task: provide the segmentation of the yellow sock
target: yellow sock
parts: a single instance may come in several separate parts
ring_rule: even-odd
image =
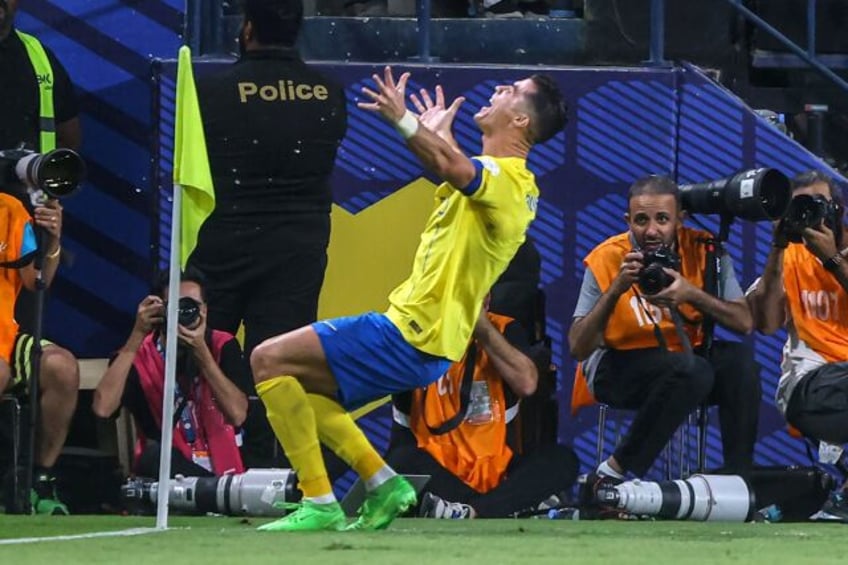
[[[316,394],[308,394],[307,396],[316,416],[319,440],[332,450],[355,470],[363,480],[369,479],[385,466],[385,462],[347,411],[337,402],[327,397]]]
[[[314,498],[332,495],[332,490],[321,452],[316,425],[316,415],[302,386],[293,376],[280,376],[260,382],[255,387],[266,408],[267,417],[276,436],[290,461],[299,481],[299,486],[305,497]]]

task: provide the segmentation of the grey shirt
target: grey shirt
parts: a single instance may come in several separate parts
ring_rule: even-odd
[[[591,269],[587,267],[585,271],[576,307],[572,319],[583,317],[589,314],[599,300],[603,293]],[[744,294],[736,277],[732,259],[725,253],[720,258],[720,269],[718,289],[718,294],[721,299],[729,301],[742,298]],[[606,349],[600,346],[583,363],[583,371],[588,383],[590,390],[593,390],[595,371]]]

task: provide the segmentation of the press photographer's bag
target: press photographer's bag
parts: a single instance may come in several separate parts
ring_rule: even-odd
[[[819,467],[775,466],[771,467],[758,467],[753,470],[749,481],[756,497],[756,504],[759,509],[774,504],[781,510],[783,522],[797,522],[806,521],[821,508],[836,485],[834,477]]]

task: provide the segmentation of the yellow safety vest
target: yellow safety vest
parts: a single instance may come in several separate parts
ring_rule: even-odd
[[[35,72],[39,90],[39,129],[40,133],[39,142],[41,154],[56,149],[56,136],[53,91],[54,76],[51,64],[41,43],[34,36],[15,30],[25,47],[31,64]]]

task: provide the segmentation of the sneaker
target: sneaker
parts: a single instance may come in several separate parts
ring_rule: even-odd
[[[409,482],[402,476],[396,475],[372,491],[368,493],[365,501],[359,511],[359,516],[356,521],[347,528],[351,530],[376,530],[385,529],[396,517],[415,505],[417,501],[415,490]]]
[[[33,487],[30,492],[30,502],[33,513],[41,515],[69,515],[68,507],[60,501],[57,495],[55,486],[56,480],[52,475],[42,474],[34,478],[33,483]]]
[[[419,511],[419,517],[427,518],[448,519],[466,519],[471,518],[471,507],[466,504],[447,501],[438,496],[428,492],[423,496]]]
[[[832,493],[819,512],[814,515],[816,520],[841,522],[848,523],[848,492],[841,490]]]
[[[294,508],[293,512],[277,520],[258,527],[258,531],[339,531],[344,530],[347,522],[343,510],[337,501],[327,504],[317,504],[304,499],[301,503],[293,504],[286,504],[286,508]]]

